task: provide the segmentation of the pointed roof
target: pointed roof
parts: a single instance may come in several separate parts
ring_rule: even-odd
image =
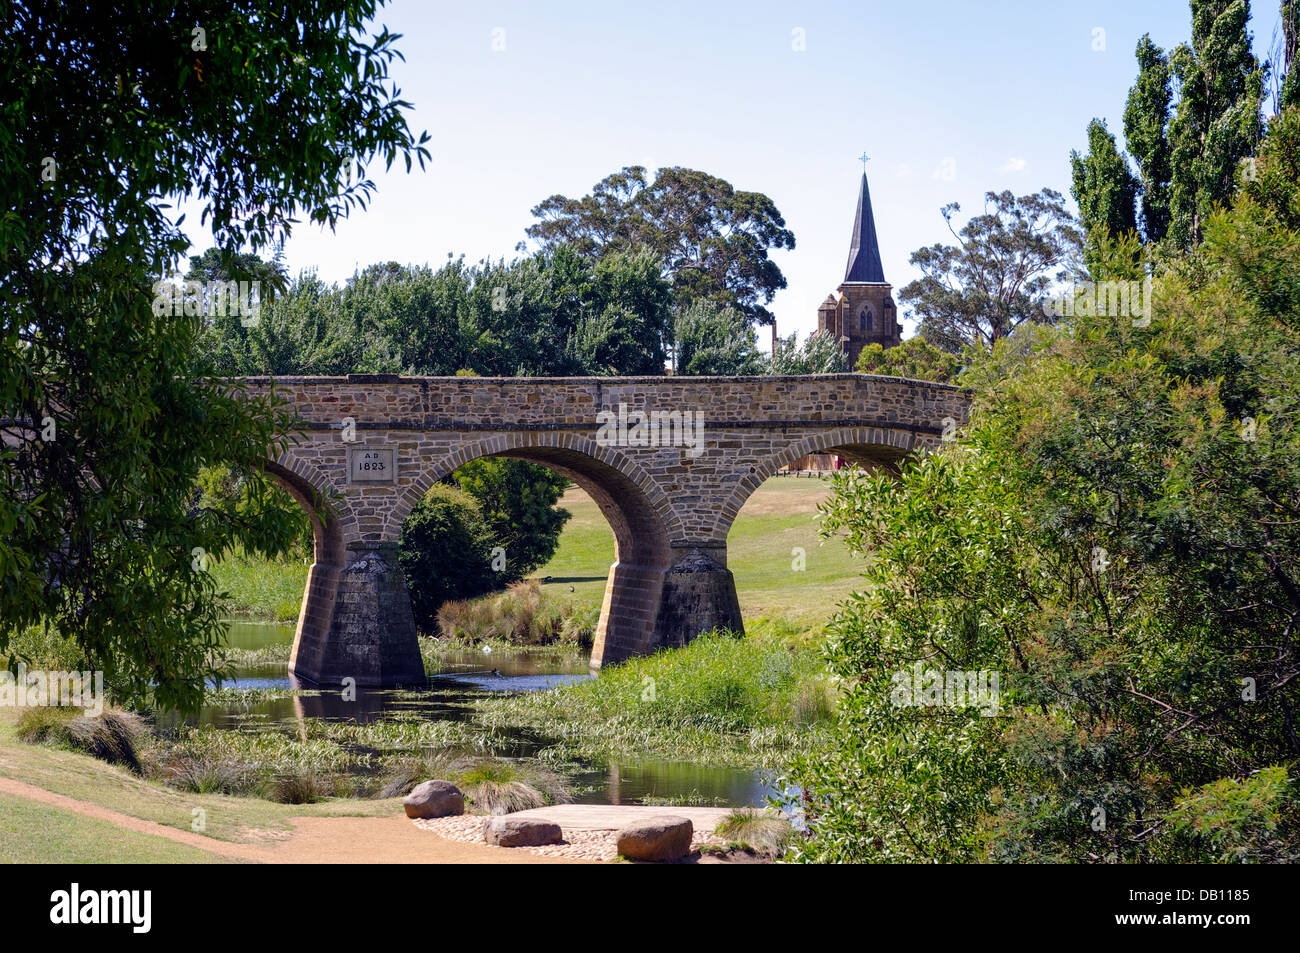
[[[864,170],[861,183],[850,250],[844,282],[885,283],[878,244],[867,178]]]

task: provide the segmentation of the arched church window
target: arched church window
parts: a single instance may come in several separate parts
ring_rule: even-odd
[[[864,332],[873,330],[873,314],[868,310],[864,310],[859,317],[860,331]]]

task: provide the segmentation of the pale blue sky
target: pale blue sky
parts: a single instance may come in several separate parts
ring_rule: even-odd
[[[378,20],[403,36],[393,78],[413,107],[411,127],[430,131],[433,160],[423,173],[371,169],[379,191],[371,205],[332,232],[300,224],[285,250],[292,273],[313,266],[326,281],[343,281],[359,266],[386,260],[438,266],[452,253],[469,259],[514,257],[535,204],[557,191],[574,197],[625,164],[692,166],[772,197],[796,236],[796,249],[773,254],[790,284],[772,303],[782,335],[814,329],[817,306],[843,277],[864,149],[886,277],[897,290],[917,275],[906,261],[914,249],[949,237],[938,209],[951,200],[974,213],[989,189],[1029,193],[1048,185],[1069,196],[1068,152],[1083,147],[1088,120],[1099,115],[1122,138],[1122,104],[1136,73],[1133,49],[1144,31],[1165,49],[1189,38],[1190,16],[1187,0],[1105,0],[1101,2],[771,2],[764,0],[623,2],[478,2],[454,4],[399,0],[382,9]],[[1266,58],[1277,26],[1277,3],[1252,3],[1256,54]],[[210,242],[195,226],[190,233],[198,252]]]

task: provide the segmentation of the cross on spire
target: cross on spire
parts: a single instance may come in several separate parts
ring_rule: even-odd
[[[864,176],[866,171],[866,164],[869,159],[869,157],[864,150],[862,155],[857,158],[863,163],[864,171]]]

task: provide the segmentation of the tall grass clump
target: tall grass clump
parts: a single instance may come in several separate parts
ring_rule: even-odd
[[[775,859],[785,854],[792,836],[792,826],[786,818],[772,813],[748,808],[732,810],[716,827],[715,833],[728,841]]]
[[[19,739],[28,743],[63,747],[91,755],[110,764],[122,765],[138,775],[143,770],[139,748],[148,731],[139,716],[123,710],[109,709],[94,717],[77,714],[75,710],[53,707],[26,709],[19,719],[16,731]]]
[[[443,603],[437,614],[438,630],[444,638],[484,642],[497,640],[526,646],[570,642],[590,647],[594,634],[598,614],[569,603],[559,604],[543,595],[539,581],[530,579],[512,583],[505,591],[469,600],[451,600]]]

